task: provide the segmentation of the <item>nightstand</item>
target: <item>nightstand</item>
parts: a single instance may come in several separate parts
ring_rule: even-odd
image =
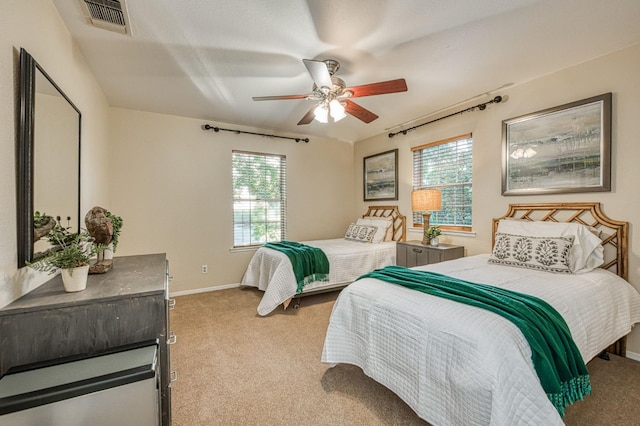
[[[442,244],[435,246],[424,245],[419,241],[399,241],[397,244],[397,256],[396,263],[400,266],[410,267],[426,265],[459,258],[464,256],[464,247],[456,245]]]

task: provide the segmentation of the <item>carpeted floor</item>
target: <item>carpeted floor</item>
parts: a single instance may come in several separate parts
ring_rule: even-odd
[[[263,293],[253,289],[230,289],[221,291],[178,297],[176,309],[171,312],[171,329],[177,334],[177,343],[171,347],[171,368],[178,373],[178,380],[172,384],[172,416],[174,426],[228,425],[427,425],[395,394],[366,376],[356,367],[341,364],[332,369],[320,362],[324,337],[330,314],[337,292],[303,298],[300,310],[284,310],[280,308],[268,317],[259,317],[255,310]],[[567,425],[640,425],[640,363],[613,356],[611,361],[596,359],[588,364],[592,380],[592,395],[568,408],[565,420]]]

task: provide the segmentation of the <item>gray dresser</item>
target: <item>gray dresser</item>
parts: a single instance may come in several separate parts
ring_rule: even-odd
[[[86,290],[75,293],[66,293],[59,275],[0,310],[0,375],[4,375],[11,368],[72,357],[92,356],[117,348],[152,340],[158,341],[161,413],[159,417],[163,425],[171,424],[170,366],[169,347],[169,334],[168,263],[164,254],[115,257],[112,270],[105,274],[90,275]]]

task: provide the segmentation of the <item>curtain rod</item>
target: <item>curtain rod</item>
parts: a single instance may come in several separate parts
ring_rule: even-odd
[[[482,110],[486,109],[486,105],[488,104],[501,102],[503,98],[500,96],[496,96],[495,98],[487,102],[476,105],[450,114],[427,122],[411,127],[407,129],[396,132],[389,133],[388,136],[390,139],[399,134],[405,135],[409,132],[415,129],[423,126],[429,124],[436,122],[443,119],[451,117],[455,115],[461,114],[468,111],[472,111],[477,108],[482,111]]]
[[[228,129],[217,127],[212,126],[208,124],[205,124],[200,127],[204,130],[212,130],[217,133],[217,132],[222,131],[232,132],[238,134],[247,134],[260,136],[274,138],[280,138],[284,139],[293,140],[297,143],[301,141],[308,143],[310,138],[300,138],[281,136],[252,132],[237,130]]]

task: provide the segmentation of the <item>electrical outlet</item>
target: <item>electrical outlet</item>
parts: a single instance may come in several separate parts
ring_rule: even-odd
[[[208,273],[208,265],[202,265],[201,268],[201,273],[205,274]]]

